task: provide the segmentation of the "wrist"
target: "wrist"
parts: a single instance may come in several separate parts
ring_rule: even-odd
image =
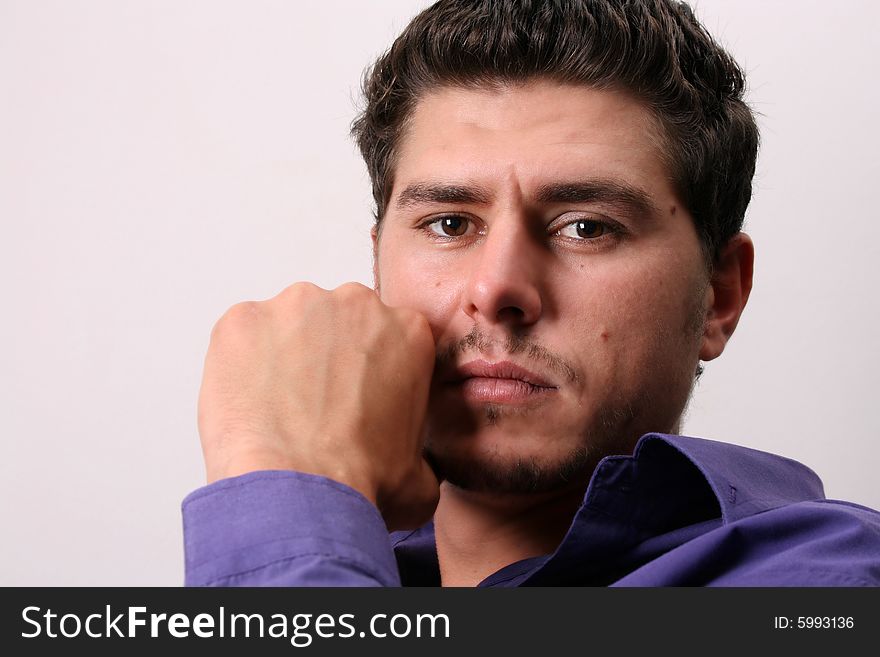
[[[239,476],[257,471],[284,470],[322,476],[354,489],[377,507],[378,489],[363,472],[357,472],[341,467],[337,464],[323,464],[315,462],[305,462],[277,454],[261,452],[249,452],[223,458],[206,459],[207,484],[223,479]]]

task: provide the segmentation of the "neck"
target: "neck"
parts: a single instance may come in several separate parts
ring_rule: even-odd
[[[523,559],[551,553],[556,549],[570,526],[573,517],[583,498],[585,488],[584,484],[561,491],[541,494],[502,494],[466,491],[444,482],[441,488],[441,499],[434,517],[436,542],[442,586],[474,586],[499,569]]]

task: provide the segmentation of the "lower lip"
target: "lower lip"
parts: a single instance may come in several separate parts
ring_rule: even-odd
[[[513,379],[474,377],[453,384],[453,389],[460,390],[465,399],[472,402],[479,403],[516,404],[537,400],[541,396],[556,390],[556,388],[550,387],[536,386],[521,380]]]

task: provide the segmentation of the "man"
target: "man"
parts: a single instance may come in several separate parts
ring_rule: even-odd
[[[870,509],[825,500],[818,477],[799,463],[752,450],[675,435],[701,364],[720,356],[746,304],[752,283],[753,245],[740,229],[750,194],[759,133],[743,97],[744,79],[735,62],[706,33],[686,6],[664,0],[442,0],[416,17],[365,79],[366,108],[353,127],[371,175],[377,220],[373,233],[375,291],[353,283],[329,292],[307,284],[293,285],[269,301],[237,304],[220,319],[211,335],[200,398],[199,424],[209,483],[184,501],[188,585],[875,585],[880,583],[880,518]]]

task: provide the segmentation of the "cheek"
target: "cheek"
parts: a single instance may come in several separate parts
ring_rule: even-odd
[[[464,282],[457,277],[449,275],[449,267],[421,258],[415,253],[398,250],[392,257],[389,251],[384,253],[380,248],[378,267],[380,287],[380,296],[383,302],[390,306],[410,308],[423,314],[434,330],[435,337],[439,335],[449,322],[457,307]]]
[[[590,361],[602,360],[609,369],[621,368],[632,373],[636,370],[650,371],[681,359],[684,351],[692,347],[692,339],[686,327],[692,322],[694,281],[682,271],[677,274],[668,267],[638,268],[624,266],[594,273],[585,289],[575,298],[568,298],[566,305],[569,313],[578,318],[577,324],[580,340]]]

